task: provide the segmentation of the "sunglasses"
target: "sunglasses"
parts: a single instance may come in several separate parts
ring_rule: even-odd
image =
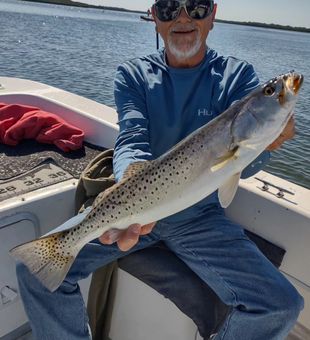
[[[175,19],[179,16],[181,9],[184,8],[186,12],[192,19],[199,20],[204,19],[210,15],[213,11],[214,7],[214,0],[158,0],[154,5],[156,15],[159,20],[165,22],[171,21]]]

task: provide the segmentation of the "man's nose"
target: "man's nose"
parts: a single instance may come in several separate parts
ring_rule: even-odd
[[[191,21],[191,19],[187,13],[184,7],[182,7],[180,11],[179,15],[177,19],[177,21]]]

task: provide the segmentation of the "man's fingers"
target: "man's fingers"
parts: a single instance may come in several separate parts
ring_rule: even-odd
[[[116,229],[112,229],[106,232],[100,237],[99,238],[100,242],[104,244],[112,244],[117,241],[121,238],[124,231],[123,231]]]
[[[101,243],[109,245],[117,242],[118,246],[121,251],[127,251],[137,244],[140,235],[145,235],[150,233],[155,226],[156,222],[142,226],[139,224],[134,224],[128,227],[128,229],[124,230],[112,229],[103,234],[99,239]]]
[[[292,116],[289,121],[285,129],[284,130],[285,136],[286,134],[287,139],[292,139],[295,135],[296,130],[295,127],[295,120],[294,116]]]
[[[141,230],[140,235],[145,235],[150,233],[154,227],[156,223],[157,222],[152,222],[154,223],[147,224],[143,226],[142,226]]]
[[[288,122],[286,126],[280,135],[272,144],[268,146],[267,150],[269,151],[273,151],[277,149],[286,141],[292,139],[295,135],[295,121],[293,115]]]
[[[121,237],[117,242],[118,246],[121,251],[127,251],[137,244],[141,230],[141,225],[137,224],[133,224],[126,230],[124,232]]]
[[[273,151],[279,148],[286,140],[286,138],[284,138],[280,136],[272,143],[272,144],[268,146],[267,150],[269,151]]]

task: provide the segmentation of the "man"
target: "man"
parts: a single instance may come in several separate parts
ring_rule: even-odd
[[[51,295],[20,263],[17,267],[20,289],[35,338],[40,340],[69,339],[89,339],[86,315],[77,282],[101,266],[127,254],[153,245],[161,240],[193,271],[214,290],[224,303],[232,308],[222,327],[211,338],[218,339],[236,339],[263,340],[284,339],[294,324],[303,306],[303,300],[294,288],[259,251],[255,245],[245,236],[243,229],[226,218],[215,193],[194,206],[161,221],[156,221],[146,226],[134,225],[117,235],[107,232],[99,239],[107,246],[95,241],[85,246],[78,256],[62,285]],[[119,116],[120,133],[115,147],[114,170],[117,181],[121,178],[127,166],[132,162],[156,158],[190,133],[216,116],[258,86],[258,79],[251,65],[233,58],[224,58],[206,46],[205,40],[213,26],[217,6],[211,0],[193,0],[183,1],[157,0],[152,9],[157,29],[164,41],[165,49],[150,56],[129,61],[119,67],[115,82],[115,99]],[[294,124],[291,120],[284,132],[269,149],[276,148],[293,135]],[[268,156],[267,151],[243,172],[244,177],[258,170]]]

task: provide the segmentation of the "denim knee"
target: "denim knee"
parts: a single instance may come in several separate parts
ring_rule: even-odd
[[[19,262],[16,265],[16,274],[19,286],[21,290],[32,291],[36,290],[37,291],[42,290],[40,289],[46,290],[39,281],[28,269],[23,263]],[[62,283],[58,289],[66,293],[71,293],[79,289],[77,282],[71,282],[66,278]]]
[[[271,314],[277,315],[281,318],[284,323],[287,323],[296,321],[301,311],[304,307],[304,300],[302,296],[298,292],[292,284],[285,280],[282,285],[276,285],[273,290],[273,296],[271,300],[272,303],[270,307],[271,309]]]
[[[286,314],[288,318],[292,321],[296,321],[300,313],[304,307],[304,300],[303,298],[293,286],[292,287],[293,292],[287,292],[287,296],[286,294],[284,302],[282,309]]]
[[[16,275],[19,283],[20,282],[28,282],[27,276],[28,278],[31,275],[28,269],[23,263],[19,262],[16,265]]]

